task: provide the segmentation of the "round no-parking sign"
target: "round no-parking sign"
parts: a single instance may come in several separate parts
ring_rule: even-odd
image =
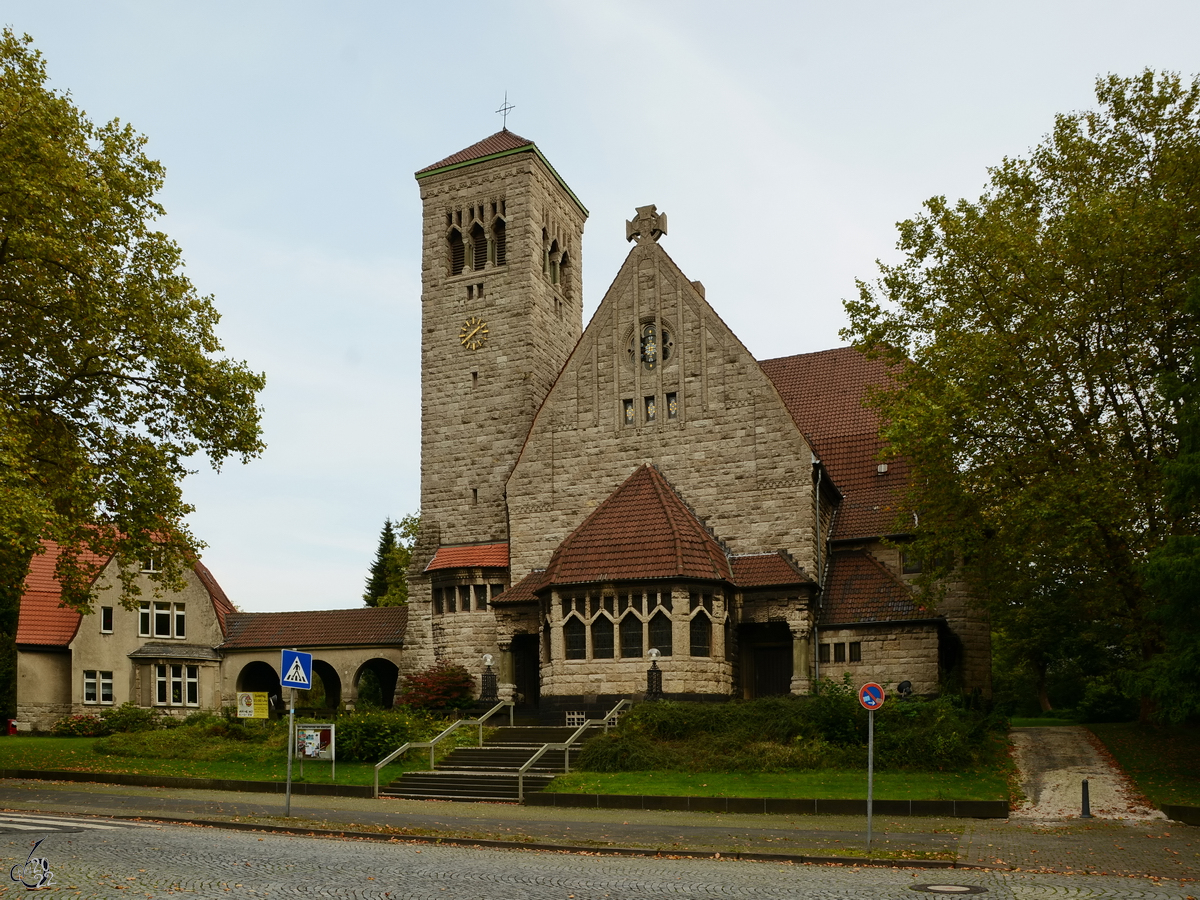
[[[885,698],[885,693],[883,689],[879,684],[873,683],[867,683],[861,687],[858,693],[858,698],[861,705],[868,710],[873,711],[878,709],[883,705]]]

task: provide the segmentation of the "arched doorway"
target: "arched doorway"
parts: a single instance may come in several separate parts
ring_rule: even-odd
[[[312,663],[313,687],[306,691],[296,691],[296,707],[312,711],[323,710],[336,710],[341,702],[341,681],[334,667],[325,661],[314,658]]]
[[[397,665],[388,660],[380,658],[372,658],[361,665],[355,676],[355,685],[359,708],[373,708],[392,709],[399,672]]]
[[[236,691],[241,692],[264,692],[268,694],[270,711],[274,714],[282,710],[284,706],[279,676],[275,669],[268,663],[260,661],[253,661],[245,665],[240,671],[236,680]]]

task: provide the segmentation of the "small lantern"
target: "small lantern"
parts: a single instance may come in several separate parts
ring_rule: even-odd
[[[647,683],[646,700],[659,700],[664,698],[662,686],[662,672],[657,665],[657,661],[661,654],[657,648],[651,648],[647,654],[651,661],[651,665],[647,672]]]
[[[484,654],[483,659],[485,669],[481,679],[481,693],[478,699],[482,702],[491,702],[493,703],[498,701],[498,682],[496,674],[492,671],[493,656],[490,654]]]

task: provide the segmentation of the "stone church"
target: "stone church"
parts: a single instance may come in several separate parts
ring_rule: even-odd
[[[669,697],[714,699],[808,692],[818,678],[911,685],[916,693],[935,694],[945,683],[991,692],[988,626],[953,586],[937,609],[922,608],[909,584],[920,564],[904,554],[906,466],[881,459],[877,418],[861,402],[871,387],[886,382],[887,370],[850,347],[759,362],[721,320],[719,309],[738,298],[707,298],[704,286],[681,271],[662,246],[668,219],[653,206],[641,207],[625,227],[631,250],[590,322],[584,328],[581,271],[586,207],[533,142],[504,130],[415,173],[423,203],[421,532],[411,566],[407,646],[423,666],[443,658],[479,672],[485,654],[493,655],[501,694],[539,705],[546,720],[645,692],[652,648]]]

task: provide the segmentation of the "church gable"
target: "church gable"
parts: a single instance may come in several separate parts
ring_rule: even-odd
[[[728,541],[734,554],[788,550],[801,565],[814,568],[811,450],[772,384],[751,355],[710,306],[699,283],[690,281],[655,240],[665,231],[665,218],[645,206],[627,227],[637,241],[539,411],[507,485],[513,581],[546,564],[558,544],[641,464],[652,461],[698,512],[704,523]]]

